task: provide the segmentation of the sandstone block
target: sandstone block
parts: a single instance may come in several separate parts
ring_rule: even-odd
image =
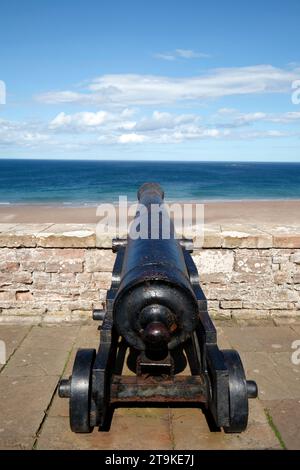
[[[52,261],[46,262],[45,269],[46,272],[53,273],[71,273],[82,272],[83,270],[83,265],[82,261],[72,260],[68,260],[64,261],[56,262],[58,261]]]
[[[231,317],[231,310],[229,309],[209,309],[209,314],[213,320],[229,320]]]
[[[82,272],[84,273],[76,273],[76,281],[77,285],[89,285],[91,282],[92,278],[92,274],[90,273]]]
[[[294,273],[293,276],[293,282],[296,284],[300,284],[300,272],[296,272],[298,273]]]
[[[0,287],[4,287],[7,286],[12,285],[12,280],[11,276],[7,276],[9,275],[5,272],[4,273],[0,273]]]
[[[270,313],[271,317],[282,317],[280,318],[289,317],[300,317],[300,310],[293,309],[285,310],[273,309],[275,310],[271,310]]]
[[[237,253],[235,261],[234,266],[235,271],[238,272],[255,273],[256,275],[264,273],[269,273],[271,270],[271,258],[268,256],[253,256],[253,254],[247,250],[246,253],[242,252]]]
[[[44,314],[42,319],[43,323],[48,324],[52,324],[64,322],[70,322],[71,320],[71,312],[67,310],[59,310],[61,311],[46,312],[46,314]]]
[[[243,304],[241,300],[233,300],[231,301],[221,300],[220,304],[222,309],[241,309],[243,306]]]
[[[32,284],[33,280],[32,275],[30,272],[26,271],[19,271],[12,274],[12,282],[15,284]]]
[[[43,247],[68,248],[77,248],[96,247],[96,238],[94,225],[90,224],[55,224],[37,235],[36,240],[37,246]]]
[[[272,236],[268,233],[251,226],[240,224],[235,224],[234,226],[230,226],[222,225],[222,235],[223,239],[222,246],[225,248],[272,248]]]
[[[280,285],[289,282],[291,279],[291,275],[288,273],[284,271],[279,271],[274,274],[274,283]]]
[[[269,313],[265,310],[249,309],[235,309],[231,311],[232,315],[232,319],[233,318],[237,320],[240,319],[244,320],[251,319],[263,319],[268,318]]]
[[[300,264],[300,251],[297,251],[293,254],[292,254],[290,258],[291,262],[295,263],[296,264]]]
[[[85,268],[86,272],[101,272],[106,271],[110,272],[112,271],[116,255],[110,250],[88,250],[85,254],[84,260]]]
[[[274,226],[269,230],[273,237],[273,247],[278,248],[285,248],[283,249],[292,248],[300,248],[300,231],[299,227],[293,226]]]
[[[43,261],[25,261],[21,263],[21,269],[25,271],[35,272],[38,271],[44,271],[45,269],[45,262]]]
[[[108,272],[103,272],[97,273],[97,272],[92,274],[93,287],[94,287],[97,289],[109,289],[111,284],[112,278],[112,273]]]
[[[205,274],[226,273],[230,273],[233,271],[234,259],[234,255],[233,251],[229,250],[216,250],[206,249],[199,252],[193,256],[196,265],[200,273]]]
[[[20,315],[16,314],[10,315],[7,310],[7,314],[6,312],[2,312],[0,316],[0,324],[8,324],[6,325],[14,324],[12,325],[18,324],[31,325],[40,324],[42,317],[41,315],[28,315],[28,311],[26,315]]]
[[[203,241],[202,246],[199,246],[201,249],[201,247],[206,248],[221,248],[222,246],[223,238],[221,232],[221,227],[218,225],[205,225],[204,228],[203,237]],[[196,244],[195,243],[195,248],[199,247]]]
[[[71,321],[75,321],[75,322],[79,321],[83,321],[90,320],[91,318],[91,311],[83,310],[73,310],[71,314]]]
[[[255,299],[257,298],[253,298],[253,300],[245,301],[242,302],[243,306],[243,308],[248,309],[268,310],[273,309],[293,309],[295,308],[295,304],[291,302],[286,302],[282,301],[282,302],[270,299],[269,301],[265,300],[260,302]]]
[[[0,261],[0,271],[13,272],[15,272],[19,270],[20,265],[18,262],[12,261]]]
[[[76,274],[74,273],[69,273],[61,272],[59,273],[51,273],[51,282],[55,283],[53,284],[61,283],[65,285],[71,286],[74,287],[76,286]]]
[[[226,285],[231,282],[231,274],[229,273],[204,273],[200,272],[199,275],[200,283],[203,284],[208,284],[212,283],[213,284]]]
[[[33,296],[32,292],[28,291],[17,291],[15,295],[17,301],[28,302],[33,300]]]
[[[2,316],[3,316],[7,315],[11,317],[12,316],[39,316],[44,314],[47,308],[43,307],[33,308],[31,305],[30,307],[24,308],[25,307],[17,308],[12,308],[2,309]]]
[[[13,291],[0,291],[0,301],[13,301],[15,297],[15,292]]]
[[[37,235],[44,230],[45,230],[53,224],[46,223],[44,224],[19,224],[14,227],[10,230],[5,232],[0,233],[0,247],[35,247],[37,244]]]

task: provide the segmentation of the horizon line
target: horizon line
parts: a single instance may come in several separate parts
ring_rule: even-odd
[[[17,161],[23,160],[26,161],[66,161],[71,162],[75,161],[86,162],[116,162],[120,163],[124,162],[147,163],[152,163],[150,162],[159,163],[161,162],[166,163],[279,163],[300,163],[300,159],[298,160],[257,160],[222,160],[218,159],[214,160],[187,160],[165,159],[122,159],[116,158],[108,159],[86,158],[81,158],[49,157],[0,157],[0,161],[8,160]]]

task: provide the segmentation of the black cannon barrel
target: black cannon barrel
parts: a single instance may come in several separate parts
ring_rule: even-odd
[[[196,298],[189,280],[182,248],[175,234],[174,227],[164,203],[164,192],[158,184],[152,183],[145,183],[138,191],[139,206],[128,236],[121,276],[121,280],[114,307],[114,321],[119,332],[131,345],[140,350],[162,349],[167,346],[170,350],[187,339],[196,326],[198,319],[198,310]]]

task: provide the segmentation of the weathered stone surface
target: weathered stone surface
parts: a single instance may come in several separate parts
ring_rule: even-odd
[[[99,272],[106,271],[110,272],[112,270],[116,255],[110,250],[94,250],[85,252],[85,257],[84,261],[85,265],[86,272]]]
[[[0,223],[0,234],[7,232],[11,232],[20,224],[12,223]]]
[[[254,273],[257,275],[264,273],[271,273],[271,258],[269,255],[268,251],[262,250],[258,252],[258,251],[253,252],[248,250],[240,250],[240,253],[236,254],[234,267],[236,272]]]
[[[22,305],[15,304],[9,303],[9,307],[5,309],[3,307],[2,310],[2,315],[0,315],[0,318],[5,316],[4,315],[14,316],[17,317],[20,316],[20,322],[22,319],[22,316],[26,317],[33,316],[40,316],[44,314],[46,310],[46,307],[28,306],[28,303],[26,303],[26,306]],[[15,321],[18,321],[16,317]],[[23,318],[24,322],[26,318]]]
[[[286,449],[291,450],[300,450],[300,400],[290,400],[264,400],[263,403],[268,412],[272,418],[272,421],[281,437]]]
[[[28,290],[29,291],[17,291],[15,295],[16,296],[16,300],[19,301],[23,302],[32,301],[33,297],[33,293]]]
[[[46,449],[84,449],[127,450],[155,450],[159,449],[172,450],[172,442],[169,430],[169,421],[164,419],[148,418],[146,421],[145,418],[130,415],[126,416],[118,416],[117,412],[113,419],[111,430],[107,433],[100,433],[96,430],[91,434],[75,434],[70,431],[69,426],[68,418],[62,417],[49,417],[46,422],[38,441],[37,449],[41,450]]]
[[[45,415],[45,411],[50,403],[52,393],[53,393],[57,384],[58,377],[54,376],[39,376],[35,377],[17,376],[4,376],[2,371],[0,378],[0,392],[1,398],[0,402],[1,430],[3,430],[0,434],[0,448],[31,448],[36,438],[36,434]]]
[[[203,235],[204,235],[203,240],[202,246],[195,244],[195,248],[221,248],[222,246],[223,238],[221,232],[221,227],[218,225],[211,225],[213,224],[209,225],[209,226],[205,225]]]
[[[300,250],[299,250],[297,251],[296,251],[292,254],[290,258],[291,262],[292,262],[298,265],[300,264]]]
[[[234,300],[231,301],[221,300],[220,304],[221,306],[221,308],[228,309],[241,309],[243,305],[242,301]]]
[[[282,383],[288,384],[288,393],[281,398],[291,398],[300,399],[300,366],[292,363],[292,354],[294,351],[291,347],[291,350],[287,352],[276,352],[270,355],[273,362],[276,368],[278,374],[281,378]]]
[[[15,299],[15,295],[14,291],[0,291],[0,306],[2,301],[13,301]]]
[[[270,312],[270,316],[273,317],[288,318],[292,317],[293,318],[299,317],[300,319],[300,311],[295,309],[285,310],[278,310],[280,309],[272,310],[271,308]]]
[[[296,272],[298,273],[294,273],[292,277],[294,283],[296,284],[300,284],[300,272]]]
[[[10,230],[4,231],[0,233],[0,247],[33,247],[37,246],[37,235],[45,230],[53,224],[18,224]]]
[[[210,317],[214,320],[227,320],[231,318],[231,310],[229,309],[224,309],[218,308],[220,309],[209,309],[209,313]]]
[[[20,266],[18,262],[8,260],[4,261],[6,260],[2,261],[0,261],[0,269],[1,271],[14,272],[18,271],[18,270]]]
[[[85,310],[88,316],[93,308],[102,306],[111,283],[111,273],[116,255],[109,249],[97,249],[84,231],[95,233],[95,225],[80,225],[32,224],[26,225],[16,224],[0,225],[0,233],[10,237],[11,247],[6,246],[0,249],[0,310],[1,322],[10,321],[20,313],[20,317],[26,321],[31,317],[36,323],[38,315],[45,316],[47,321],[72,321],[72,312],[76,310],[73,319],[85,321]],[[282,233],[294,236],[298,234],[298,228],[266,226],[256,227],[238,224],[229,227],[216,225],[205,225],[204,230],[204,248],[195,250],[193,256],[199,271],[200,282],[209,302],[219,303],[209,307],[212,318],[236,318],[240,322],[264,321],[267,317],[276,323],[282,317],[289,321],[296,321],[300,307],[300,269],[299,264],[300,250],[289,245],[273,248],[269,246],[270,237]],[[25,235],[32,237],[28,247],[23,239]],[[39,237],[43,240],[44,246],[40,246]],[[85,233],[77,233],[79,229]],[[9,319],[3,320],[7,314]],[[41,314],[39,308],[44,308]]]
[[[52,342],[51,347],[47,347],[44,345],[39,347],[32,343],[29,335],[24,341],[18,350],[11,359],[1,374],[2,375],[10,377],[25,377],[48,376],[59,376],[64,367],[65,364],[68,357],[68,351],[65,345],[61,345],[58,340]],[[53,344],[57,344],[57,348],[53,348]],[[70,344],[69,349],[72,347],[72,343]]]
[[[300,327],[243,328],[221,326],[217,326],[220,348],[238,347],[247,373],[247,377],[258,380],[260,399],[250,400],[249,424],[246,433],[227,435],[222,432],[211,432],[204,415],[199,408],[121,408],[115,411],[110,432],[101,434],[95,429],[91,435],[74,434],[70,431],[68,415],[68,401],[60,399],[54,392],[64,368],[63,376],[68,377],[71,372],[76,351],[80,347],[98,347],[99,334],[94,322],[86,326],[42,327],[27,328],[18,336],[15,332],[16,327],[0,327],[0,331],[7,331],[7,342],[16,339],[17,343],[11,346],[14,354],[0,376],[0,417],[0,448],[5,449],[29,449],[33,447],[40,449],[137,449],[174,449],[178,450],[203,449],[280,449],[281,445],[264,412],[266,408],[286,447],[290,449],[299,448],[299,393],[298,380],[300,369],[296,366],[298,372],[293,371],[294,365],[290,363],[289,342],[300,335]],[[43,356],[40,360],[32,361],[21,369],[20,360]],[[60,360],[61,354],[65,354],[67,363]],[[50,377],[44,374],[49,372],[56,374]],[[4,373],[10,368],[9,376]]]
[[[291,344],[298,336],[296,332],[289,326],[283,326],[279,328],[275,326],[247,327],[228,327],[224,326],[223,330],[232,348],[233,348],[241,352],[267,352],[271,353],[278,352],[291,352]]]
[[[287,309],[294,310],[295,308],[295,304],[291,302],[287,302],[283,301],[281,302],[277,302],[272,299],[268,300],[270,301],[265,300],[258,302],[254,299],[251,301],[244,301],[242,302],[243,308],[247,309],[268,310],[270,313],[273,309],[284,310],[289,310]]]
[[[37,246],[46,247],[56,247],[61,248],[65,247],[69,248],[71,247],[78,248],[95,247],[96,243],[95,226],[92,224],[76,224],[78,225],[70,224],[56,224],[51,226],[50,226],[48,230],[44,230],[43,232],[38,234],[36,238],[36,242]]]
[[[279,449],[280,445],[275,435],[268,424],[262,408],[260,406],[257,422],[251,420],[252,416],[250,413],[250,421],[247,430],[241,434],[225,434],[222,430],[221,432],[211,433],[203,414],[200,410],[184,409],[180,409],[172,410],[172,428],[175,445],[175,449],[187,450],[190,449],[204,450],[247,449]]]
[[[82,272],[83,270],[83,265],[82,261],[74,260],[70,260],[62,262],[52,261],[47,262],[45,267],[45,271],[51,273],[71,273]]]
[[[231,273],[233,269],[234,259],[234,253],[229,250],[208,250],[203,250],[193,255],[195,263],[201,274]]]
[[[222,231],[221,233],[223,238],[222,245],[225,248],[272,248],[272,236],[269,234],[255,227],[249,226],[250,225],[235,224],[234,227],[226,225],[222,225],[221,229]]]
[[[287,399],[294,398],[297,393],[297,389],[294,384],[292,386],[286,379],[277,366],[277,363],[273,359],[274,354],[288,354],[286,353],[274,353],[272,354],[264,352],[248,352],[242,353],[241,354],[247,377],[248,377],[256,381],[258,385],[259,394],[259,398],[263,400],[267,399],[271,400],[280,399]]]
[[[11,326],[0,324],[0,341],[4,341],[5,345],[6,353],[6,361],[7,361],[27,335],[31,328],[31,326],[24,326],[20,325],[16,326]],[[4,364],[0,364],[0,369],[2,368]]]
[[[268,313],[266,310],[246,309],[236,309],[232,310],[232,318],[236,320],[243,319],[241,320],[254,319],[263,319],[268,317]]]
[[[269,233],[271,233],[273,237],[273,248],[300,248],[300,228],[296,226],[282,226],[276,225],[278,226],[273,226],[268,228]]]

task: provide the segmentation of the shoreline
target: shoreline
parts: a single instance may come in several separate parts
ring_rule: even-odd
[[[295,202],[300,203],[300,197],[295,198],[256,198],[234,199],[235,198],[227,199],[218,198],[206,199],[185,199],[171,200],[165,199],[165,203],[170,204],[176,203],[183,204],[215,204],[238,203],[242,204],[245,203],[257,203],[266,202],[270,203],[274,202],[285,203],[293,203]],[[93,208],[97,207],[101,204],[111,204],[118,207],[118,201],[108,200],[102,200],[104,201],[82,203],[64,202],[0,202],[0,208],[29,207],[35,207],[39,208],[43,207],[48,208]],[[133,204],[137,202],[137,199],[131,199],[127,199],[128,204]]]
[[[170,204],[173,203],[186,204],[184,203],[204,204],[204,215],[205,223],[226,224],[235,224],[240,223],[257,224],[264,223],[278,225],[300,225],[300,199],[274,199],[268,200],[256,199],[254,200],[231,200],[187,201],[165,201]],[[99,217],[96,216],[96,209],[98,205],[75,206],[67,204],[42,204],[0,204],[0,223],[95,223],[99,222]],[[136,202],[127,200],[129,204]],[[113,203],[116,208],[118,203]]]

